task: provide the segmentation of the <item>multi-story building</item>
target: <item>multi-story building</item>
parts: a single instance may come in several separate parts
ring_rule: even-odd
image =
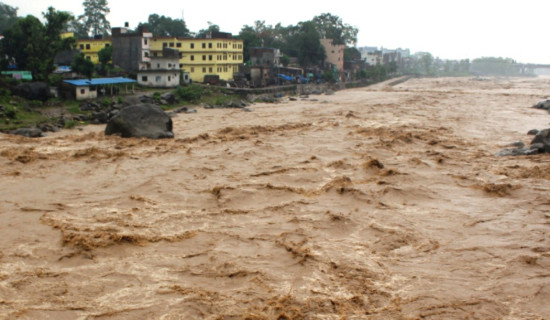
[[[344,53],[346,46],[343,44],[333,44],[333,39],[321,39],[321,43],[325,49],[326,55],[326,63],[332,64],[340,74],[344,72]]]
[[[219,76],[219,79],[227,81],[233,79],[233,74],[239,72],[239,67],[243,62],[243,41],[232,38],[231,34],[216,32],[212,32],[200,38],[157,37],[151,39],[151,44],[150,49],[152,57],[162,56],[163,48],[171,48],[179,50],[179,68],[184,72],[189,74],[191,80],[195,82],[203,82],[206,75],[214,75]]]
[[[80,39],[76,41],[76,49],[80,51],[85,57],[87,59],[91,61],[95,64],[99,64],[99,51],[106,47],[113,45],[111,39]]]
[[[128,28],[112,28],[112,41],[113,49],[112,60],[114,65],[116,65],[129,72],[135,72],[147,69],[150,63],[150,52],[152,33],[148,32],[146,28],[140,27],[137,32],[131,32]]]
[[[152,57],[150,65],[148,69],[138,71],[137,78],[138,84],[151,87],[162,87],[164,88],[177,87],[180,83],[179,53],[176,49],[164,48],[162,56]]]

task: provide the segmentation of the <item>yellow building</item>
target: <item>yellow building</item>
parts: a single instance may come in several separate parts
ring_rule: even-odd
[[[89,59],[95,64],[99,64],[99,58],[98,54],[101,49],[108,47],[112,45],[111,39],[80,39],[76,41],[76,49],[80,50],[84,54],[85,58]]]
[[[218,75],[219,79],[227,81],[233,79],[233,74],[239,71],[239,67],[243,62],[243,40],[232,39],[231,34],[221,33],[213,33],[212,37],[196,39],[169,37],[154,37],[151,41],[151,48],[150,50],[152,57],[162,56],[162,51],[164,47],[176,49],[180,52],[179,67],[182,71],[189,73],[190,79],[195,82],[203,82],[206,75]]]

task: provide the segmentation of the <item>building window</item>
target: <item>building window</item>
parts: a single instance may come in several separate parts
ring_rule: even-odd
[[[106,42],[105,47],[110,47],[110,45],[111,44],[107,43]]]
[[[89,50],[90,50],[90,44],[86,44],[86,49]]]
[[[171,76],[168,76],[168,81],[171,81]]]
[[[212,48],[212,43],[209,43],[208,47],[211,48]]]
[[[144,39],[144,45],[148,45],[148,40],[146,39]]]
[[[179,68],[182,69],[183,69],[183,64],[179,64]]]
[[[168,45],[168,43],[164,42],[163,44],[163,48],[167,47]]]
[[[153,57],[157,57],[157,52],[154,52],[153,55]]]
[[[80,92],[82,95],[85,94],[86,90],[85,89],[81,89]]]
[[[160,69],[160,63],[157,63],[157,69]]]
[[[211,67],[209,67],[209,72],[212,73],[213,72],[213,68]]]
[[[193,67],[191,67],[190,72],[193,73],[195,72],[195,68]]]
[[[147,82],[148,81],[148,77],[146,76],[142,76],[142,80],[143,82]]]
[[[209,55],[209,61],[212,61],[212,55]]]
[[[182,46],[181,42],[178,42],[176,45],[177,48],[181,48]]]
[[[194,55],[191,55],[190,58],[191,61],[194,61]]]
[[[202,48],[205,49],[206,47],[206,43],[202,43]]]
[[[83,44],[79,44],[81,45],[79,46],[81,50],[84,50],[84,45]]]
[[[202,70],[203,73],[206,73],[206,67],[203,67]]]
[[[203,61],[206,61],[206,55],[203,55],[202,58]]]
[[[160,76],[156,76],[156,82],[159,83],[162,81],[162,77]]]
[[[87,61],[88,60],[91,60],[91,57],[90,56],[86,56]]]
[[[194,43],[190,43],[190,48],[193,49],[194,49]]]
[[[169,46],[173,48],[174,46],[174,42],[170,42],[169,45]]]

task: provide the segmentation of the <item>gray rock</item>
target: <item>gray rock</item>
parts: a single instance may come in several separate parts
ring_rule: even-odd
[[[167,93],[166,93],[161,96],[161,99],[165,100],[167,104],[173,104],[177,102],[177,99],[175,94],[171,92]]]
[[[174,138],[172,119],[158,106],[150,104],[140,104],[124,108],[108,122],[105,131],[105,135],[119,135],[123,137],[131,137],[155,139],[168,138]]]
[[[521,148],[525,147],[525,143],[521,141],[516,141],[518,142],[514,142],[510,144],[508,145],[510,146],[520,148]]]
[[[532,129],[528,131],[527,135],[537,135],[539,132],[539,130],[537,129]]]
[[[533,105],[533,108],[541,109],[550,110],[550,99],[549,99],[538,102],[537,104]]]
[[[550,129],[544,129],[537,133],[537,134],[533,139],[531,142],[531,146],[532,145],[540,143],[544,146],[541,150],[546,153],[550,153]]]
[[[44,135],[42,131],[38,128],[20,128],[11,132],[11,134],[23,136],[33,138],[39,137],[43,137]]]

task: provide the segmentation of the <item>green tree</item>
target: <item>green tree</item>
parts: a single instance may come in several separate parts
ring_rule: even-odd
[[[106,17],[110,12],[107,0],[86,0],[83,2],[84,10],[84,14],[78,17],[78,20],[82,20],[86,31],[88,34],[91,30],[92,35],[104,35],[109,34],[111,27],[109,22]]]
[[[209,26],[207,29],[201,29],[198,34],[199,36],[207,34],[214,32],[220,32],[220,28],[219,25],[215,24],[211,22],[207,22]]]
[[[94,71],[94,64],[91,60],[86,59],[82,53],[80,53],[76,55],[71,66],[72,70],[82,75],[86,76],[86,78],[91,79]]]
[[[250,61],[250,48],[257,47],[262,47],[263,45],[261,38],[257,34],[253,27],[246,25],[242,27],[242,28],[237,38],[243,41],[243,49],[244,61]]]
[[[53,7],[49,7],[47,12],[43,14],[47,24],[43,25],[36,17],[30,15],[24,18],[18,19],[16,23],[9,29],[4,32],[4,38],[0,43],[0,56],[4,65],[10,61],[15,61],[19,69],[31,71],[34,79],[41,80],[46,80],[54,68],[54,59],[56,54],[61,51],[69,49],[74,42],[74,38],[61,39],[60,34],[66,29],[67,23],[73,18],[68,12],[56,11]]]
[[[345,44],[351,46],[355,46],[357,39],[357,35],[359,31],[356,27],[344,23],[340,17],[333,15],[329,13],[325,13],[320,15],[313,18],[313,22],[315,23],[320,34],[321,38],[333,39],[333,44]]]
[[[180,19],[173,19],[169,17],[165,17],[164,15],[160,16],[157,14],[151,14],[148,18],[148,23],[140,23],[138,27],[147,27],[148,31],[152,33],[156,36],[175,37],[186,37],[190,36],[189,31],[184,20]]]
[[[68,27],[68,31],[74,33],[74,37],[78,39],[88,38],[89,36],[89,31],[82,21],[78,19],[74,19],[69,23]]]
[[[433,74],[433,70],[432,65],[433,67],[434,60],[433,56],[430,53],[426,52],[427,53],[423,53],[419,60],[420,69],[419,71],[424,74],[429,75]]]
[[[325,50],[320,41],[320,36],[318,31],[314,22],[310,21],[298,23],[298,26],[285,28],[285,40],[284,48],[282,51],[292,56],[297,57],[301,66],[306,67],[323,64],[322,63],[326,58]]]
[[[266,47],[279,48],[280,50],[281,44],[281,35],[279,31],[282,28],[280,24],[278,24],[274,27],[271,25],[266,25],[265,21],[261,21],[257,20],[253,26],[245,25],[241,30],[237,38],[243,40],[245,61],[249,61],[249,49],[253,47]]]
[[[361,60],[361,54],[359,50],[355,47],[349,47],[344,50],[344,60],[347,61],[354,61]]]
[[[280,62],[283,66],[287,67],[290,63],[290,57],[289,57],[285,55],[284,55],[280,58]]]
[[[14,7],[12,7],[1,2],[0,3],[0,34],[4,32],[5,30],[10,28],[17,20],[18,19],[17,14],[17,12],[18,8]]]
[[[106,74],[107,72],[107,68],[109,67],[109,63],[112,59],[113,48],[112,46],[108,46],[101,49],[98,53],[98,58],[101,66],[101,70],[102,74]]]

